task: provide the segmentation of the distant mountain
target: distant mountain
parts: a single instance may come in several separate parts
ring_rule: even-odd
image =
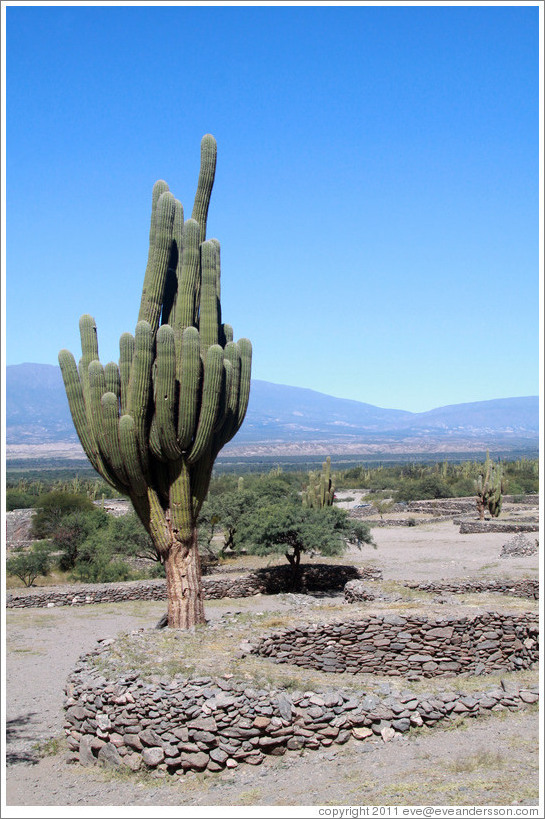
[[[406,445],[431,451],[444,451],[446,444],[455,444],[458,450],[463,441],[484,446],[500,445],[506,447],[537,447],[539,432],[538,397],[509,398],[446,406],[422,413],[380,408],[363,402],[337,398],[308,389],[280,385],[253,379],[248,411],[244,424],[229,448],[245,448],[247,455],[253,447],[268,445],[277,451],[283,447],[294,447],[336,444],[336,450],[364,445],[402,447]],[[64,443],[77,442],[59,368],[51,365],[21,364],[6,367],[6,440],[8,444]]]

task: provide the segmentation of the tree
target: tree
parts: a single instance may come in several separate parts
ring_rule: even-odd
[[[73,569],[77,560],[80,547],[89,536],[97,530],[108,527],[109,518],[106,512],[94,507],[90,511],[84,510],[77,511],[63,517],[53,533],[52,540],[54,549],[60,553],[58,561],[60,570],[67,571]]]
[[[8,573],[19,578],[27,587],[32,586],[35,580],[39,576],[47,576],[51,568],[51,561],[49,548],[47,544],[43,543],[34,543],[29,550],[25,551],[21,550],[6,561],[6,568]]]
[[[32,537],[45,539],[52,536],[55,532],[63,518],[77,511],[92,511],[96,508],[86,495],[60,491],[52,491],[39,497],[36,503],[36,511],[32,520]]]
[[[329,507],[321,509],[306,508],[294,503],[273,503],[268,505],[258,507],[242,519],[239,525],[239,538],[251,553],[262,555],[284,553],[291,567],[292,573],[292,587],[296,589],[300,588],[300,565],[302,553],[309,552],[329,556],[342,554],[350,542],[360,548],[363,543],[373,544],[369,528],[361,522],[351,520],[345,510]]]
[[[153,187],[149,251],[135,336],[125,332],[120,339],[120,363],[109,362],[104,368],[99,360],[96,323],[88,314],[80,319],[82,357],[78,367],[71,353],[61,350],[59,360],[75,427],[85,452],[96,471],[121,494],[128,495],[166,570],[169,627],[188,628],[205,621],[197,529],[197,520],[208,489],[215,458],[224,445],[235,435],[245,416],[250,391],[251,345],[246,338],[234,343],[232,326],[222,323],[220,297],[220,248],[217,239],[206,240],[206,223],[216,164],[216,140],[208,133],[201,142],[201,164],[192,217],[184,222],[183,207],[161,179]]]

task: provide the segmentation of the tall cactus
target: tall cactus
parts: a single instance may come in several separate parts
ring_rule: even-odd
[[[222,447],[236,434],[245,417],[250,391],[251,343],[244,338],[234,343],[232,327],[222,323],[220,299],[220,262],[219,241],[206,238],[206,223],[216,164],[216,140],[207,134],[201,141],[201,166],[192,217],[184,222],[183,207],[161,179],[153,187],[148,258],[135,334],[124,333],[120,339],[119,363],[109,362],[104,368],[99,360],[96,323],[88,314],[80,319],[82,357],[78,366],[68,350],[59,352],[59,361],[74,424],[82,445],[93,467],[110,485],[129,498],[151,538],[166,571],[169,627],[188,628],[205,620],[196,524],[200,509],[205,499],[215,459]]]
[[[321,508],[333,505],[334,497],[334,483],[331,477],[331,458],[328,456],[326,460],[322,465],[322,470],[319,476],[313,472],[309,472],[309,484],[302,494],[302,502],[304,507],[311,508]]]
[[[479,475],[474,482],[476,494],[476,502],[479,518],[484,521],[485,510],[487,509],[492,517],[497,517],[501,514],[502,500],[502,496],[505,490],[505,483],[503,475],[503,471],[500,465],[493,466],[487,451],[484,467],[484,474]]]

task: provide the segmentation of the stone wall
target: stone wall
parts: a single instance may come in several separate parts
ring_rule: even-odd
[[[6,512],[6,544],[7,550],[23,547],[30,547],[33,541],[30,535],[33,514],[35,510],[32,508],[26,508]]]
[[[466,581],[446,583],[404,583],[406,587],[432,593],[444,593],[459,594],[492,592],[533,599],[539,599],[539,581],[535,579],[524,579],[517,581],[510,580],[482,581]]]
[[[458,674],[471,675],[493,672],[500,669],[517,670],[530,667],[538,660],[538,614],[508,615],[489,612],[470,619],[449,617],[433,621],[421,616],[377,615],[363,619],[335,624],[303,626],[275,633],[262,639],[253,648],[253,653],[273,659],[276,663],[288,663],[327,672],[372,673],[396,676],[405,675],[410,679]]]
[[[118,583],[88,584],[66,588],[62,587],[47,587],[17,590],[7,596],[6,605],[10,608],[63,606],[67,605],[78,606],[91,604],[120,602],[130,600],[151,600],[166,601],[166,584],[164,579]],[[252,596],[258,594],[274,594],[290,591],[290,566],[269,567],[250,572],[238,577],[203,577],[204,599],[234,598]],[[381,571],[370,567],[357,568],[345,565],[314,564],[302,566],[302,577],[303,591],[341,591],[349,579],[379,580],[382,576]]]
[[[489,520],[487,521],[465,521],[461,520],[460,525],[459,534],[506,532],[512,533],[525,532],[539,532],[539,522],[498,522]]]
[[[451,724],[459,718],[480,716],[488,713],[525,708],[539,700],[539,686],[520,687],[515,683],[502,682],[501,686],[470,694],[448,691],[432,694],[417,694],[410,691],[394,692],[383,684],[377,693],[334,690],[322,692],[251,688],[248,682],[238,682],[228,676],[183,678],[179,676],[155,682],[145,682],[134,672],[109,682],[90,666],[90,659],[110,650],[113,640],[103,640],[91,654],[81,658],[66,685],[65,730],[70,751],[69,760],[86,766],[100,764],[124,770],[150,769],[163,773],[181,775],[191,770],[216,772],[243,764],[259,765],[267,754],[282,755],[288,750],[313,750],[356,741],[388,741],[417,727]]]

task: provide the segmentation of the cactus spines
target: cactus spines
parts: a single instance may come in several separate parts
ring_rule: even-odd
[[[149,533],[166,571],[170,626],[188,628],[204,620],[196,525],[197,516],[206,496],[215,456],[239,429],[247,410],[250,386],[251,344],[246,338],[234,341],[231,325],[222,324],[220,300],[220,251],[217,239],[206,240],[206,222],[216,163],[216,142],[209,134],[201,142],[201,166],[192,217],[184,223],[183,208],[162,179],[154,185],[149,240],[150,244],[135,335],[124,333],[120,339],[119,363],[110,362],[103,368],[99,360],[96,324],[91,316],[83,316],[80,322],[82,356],[78,368],[70,352],[61,350],[59,361],[73,419],[80,441],[94,468],[114,487],[130,497],[136,512]]]

